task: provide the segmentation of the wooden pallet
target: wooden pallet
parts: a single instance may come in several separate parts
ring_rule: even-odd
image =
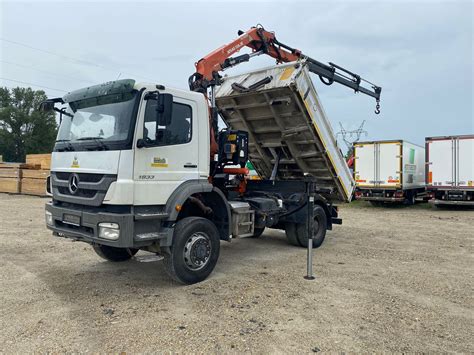
[[[20,189],[22,194],[31,195],[42,196],[46,196],[46,179],[40,178],[22,178],[21,181],[21,185]]]
[[[18,168],[11,168],[3,169],[5,168],[0,168],[0,178],[20,178],[21,176],[21,170]]]
[[[20,163],[0,163],[0,169],[28,169],[37,170],[41,169],[41,165],[40,164]]]
[[[48,170],[38,170],[22,169],[21,172],[21,176],[24,180],[26,178],[37,179],[45,179],[50,175],[50,171]]]
[[[49,169],[50,165],[50,154],[34,154],[27,156],[27,163],[0,163],[0,192],[11,193],[20,193],[29,195],[46,196],[46,179],[50,173]],[[42,169],[43,166],[47,168]]]
[[[20,189],[21,171],[19,167],[20,164],[14,164],[0,163],[0,192],[13,193],[19,193]]]
[[[1,179],[0,177],[0,192],[9,193],[20,193],[20,179],[18,178],[6,178],[2,177]]]
[[[40,167],[38,168],[45,170],[50,170],[51,166],[51,154],[29,154],[27,155],[26,156],[26,164],[35,165],[39,165]]]

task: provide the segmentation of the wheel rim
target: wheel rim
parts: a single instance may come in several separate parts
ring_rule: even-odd
[[[185,244],[183,255],[185,263],[189,269],[196,271],[201,269],[205,267],[209,262],[212,248],[210,239],[208,235],[202,232],[198,232],[191,235],[188,239]]]
[[[319,218],[315,218],[313,222],[313,236],[317,236],[319,232],[320,224],[320,223],[318,219]]]

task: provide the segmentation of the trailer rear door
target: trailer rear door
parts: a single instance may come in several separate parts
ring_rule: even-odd
[[[474,137],[472,138],[460,138],[456,139],[457,147],[457,151],[456,168],[457,178],[456,185],[460,187],[474,187]]]
[[[428,183],[434,187],[450,187],[454,186],[454,151],[454,144],[452,139],[438,139],[427,142],[428,156]]]
[[[395,142],[371,142],[357,143],[354,145],[355,163],[355,176],[356,186],[363,188],[393,188],[401,186],[401,157],[402,143],[397,141]]]
[[[378,186],[382,188],[388,188],[399,187],[401,184],[401,172],[402,142],[381,142],[376,144],[378,148],[377,160],[378,166],[378,177],[377,175]]]
[[[354,171],[356,186],[361,187],[375,187],[376,175],[376,162],[375,157],[376,153],[375,148],[375,144],[354,144],[354,157],[355,155]]]

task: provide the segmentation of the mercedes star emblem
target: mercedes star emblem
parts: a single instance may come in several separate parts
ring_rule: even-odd
[[[78,174],[74,173],[70,176],[69,181],[69,190],[72,195],[76,194],[79,188],[79,178]]]

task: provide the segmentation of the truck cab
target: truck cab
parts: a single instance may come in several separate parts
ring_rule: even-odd
[[[74,91],[64,96],[44,103],[44,109],[53,109],[60,113],[61,122],[53,154],[48,188],[53,200],[46,204],[46,226],[57,236],[89,243],[102,258],[116,262],[129,260],[139,249],[163,255],[166,268],[171,277],[182,283],[192,283],[202,281],[211,273],[217,261],[221,240],[229,241],[236,237],[258,237],[266,227],[286,230],[290,243],[305,247],[312,238],[319,247],[332,223],[340,223],[336,208],[325,198],[316,193],[317,189],[312,181],[284,181],[248,180],[244,174],[247,161],[248,140],[245,132],[228,130],[219,135],[219,152],[224,157],[211,161],[210,148],[209,107],[205,96],[201,93],[171,89],[160,85],[137,83],[133,80],[124,79]],[[218,168],[216,161],[238,166],[232,169]]]

